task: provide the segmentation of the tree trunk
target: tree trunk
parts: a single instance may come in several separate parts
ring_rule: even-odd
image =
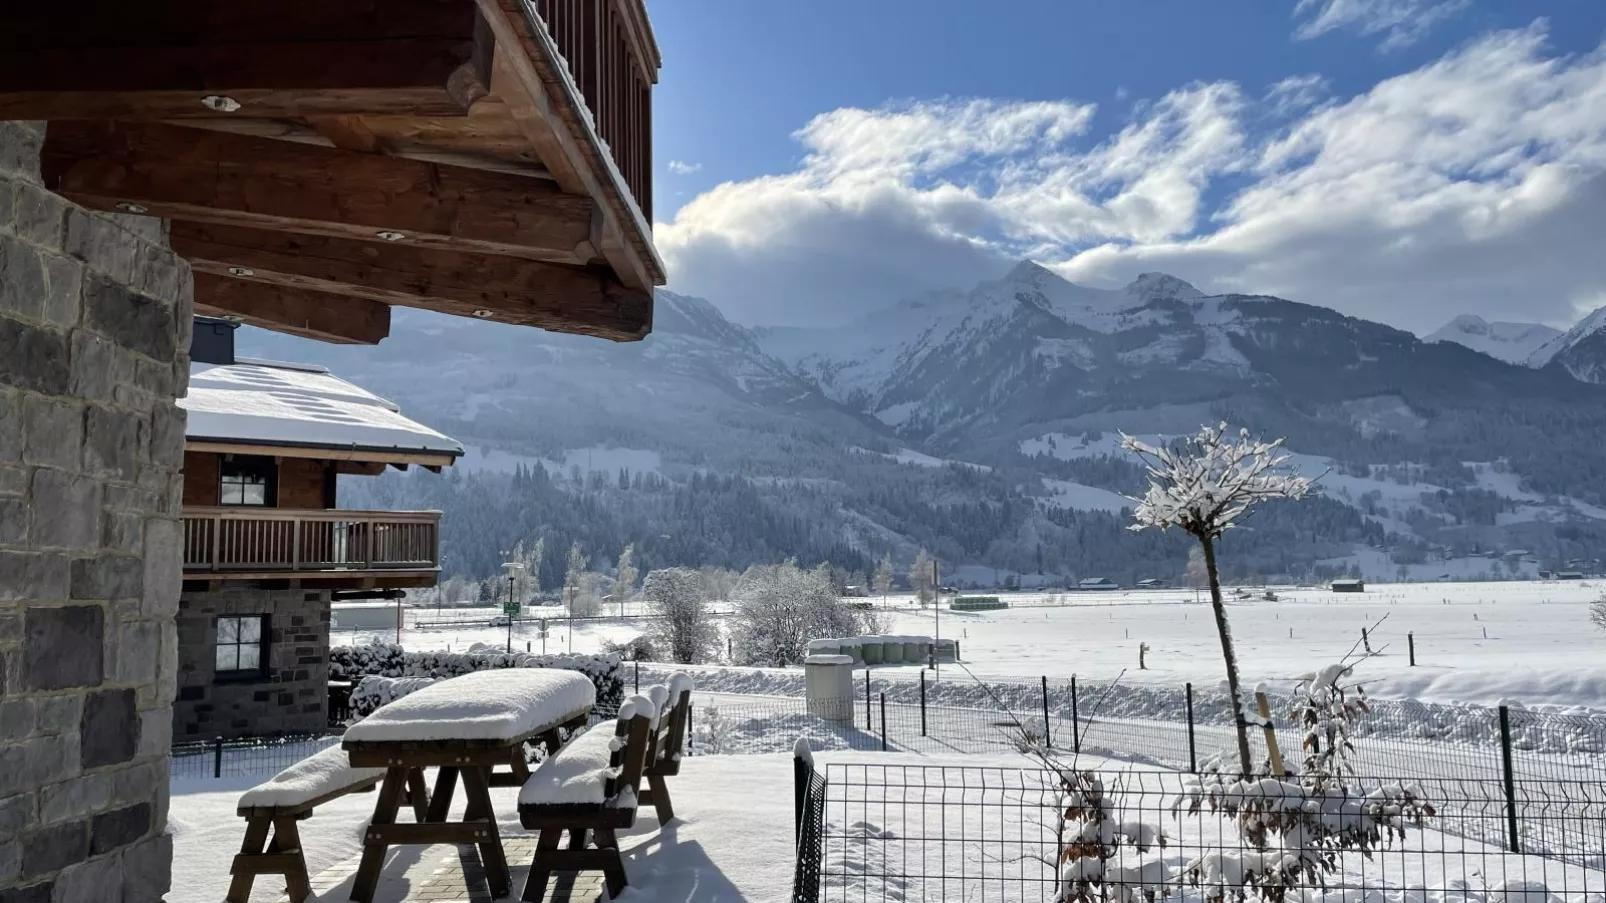
[[[1240,762],[1241,776],[1246,778],[1252,774],[1252,758],[1248,739],[1247,728],[1243,715],[1238,663],[1221,592],[1213,542],[1207,535],[1199,537],[1203,548],[1213,611],[1226,667],[1236,740]]]

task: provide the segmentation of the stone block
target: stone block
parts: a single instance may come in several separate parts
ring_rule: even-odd
[[[70,592],[75,601],[130,599],[142,599],[144,563],[139,557],[102,554],[91,558],[76,559],[72,562]]]
[[[152,806],[148,803],[141,803],[136,805],[100,814],[93,819],[91,831],[91,855],[100,855],[111,852],[140,840],[151,831],[152,823]]]
[[[71,758],[70,745],[63,736],[36,738],[0,747],[0,797],[15,794],[46,784],[64,780],[76,773],[75,765],[76,759]]]
[[[17,836],[30,825],[34,823],[34,797],[29,794],[20,794],[0,799],[0,839],[9,839]]]
[[[163,833],[128,847],[123,853],[123,903],[160,900],[171,890],[172,835]],[[156,823],[158,830],[165,825],[165,819],[158,819]]]
[[[87,857],[89,846],[89,823],[84,819],[41,828],[22,835],[22,879],[26,880],[47,875],[82,861]]]
[[[8,613],[0,613],[0,645],[20,644],[23,637],[23,623],[20,611]]]
[[[113,682],[148,684],[155,681],[161,656],[161,627],[156,621],[134,621],[120,624],[117,629],[115,642],[108,649],[112,663],[108,673]]]
[[[175,322],[169,307],[116,281],[95,275],[86,276],[84,295],[84,323],[119,344],[162,362],[170,361],[176,352]]]
[[[140,739],[138,753],[140,758],[164,757],[170,752],[174,718],[173,708],[169,707],[155,708],[140,712]]]
[[[82,819],[111,807],[114,777],[111,773],[93,773],[79,776],[60,783],[42,788],[39,794],[39,824],[48,825],[66,821]]]
[[[159,761],[147,761],[115,771],[112,806],[127,806],[150,801],[156,788],[165,787],[168,782],[168,762],[164,759]]]
[[[23,495],[27,492],[31,477],[31,469],[21,466],[0,465],[0,495]],[[20,430],[13,433],[19,444],[19,453],[21,439]],[[4,420],[4,411],[0,408],[0,422],[15,422]],[[0,440],[0,444],[4,444],[4,440]]]
[[[44,300],[48,293],[45,265],[38,251],[30,245],[19,242],[0,242],[0,309],[30,320],[43,320]]]
[[[53,250],[60,248],[63,241],[68,204],[58,196],[38,186],[20,182],[15,184],[15,196],[12,217],[13,231],[19,237],[36,245]]]
[[[132,281],[136,255],[142,242],[134,234],[120,227],[105,214],[91,212],[71,207],[67,219],[63,248],[66,252],[117,283],[126,285]]]
[[[87,330],[77,329],[72,332],[71,342],[73,357],[72,391],[74,395],[92,401],[111,401],[117,387],[132,381],[134,356],[105,338]]]
[[[36,183],[40,180],[39,155],[43,140],[43,131],[39,123],[19,121],[0,121],[0,174],[9,174]]]
[[[25,464],[77,471],[83,438],[83,412],[81,407],[69,401],[31,395],[25,397],[23,405],[25,442],[22,458]]]
[[[69,577],[69,562],[64,553],[0,550],[0,601],[26,601],[30,602],[64,600],[68,599]]]
[[[109,855],[88,860],[66,869],[56,879],[52,899],[55,903],[123,903],[123,881],[121,856]]]
[[[133,758],[137,752],[139,737],[139,722],[136,710],[135,691],[131,689],[98,691],[85,698],[80,724],[81,762],[83,768],[93,768],[125,762]]]
[[[102,645],[104,633],[104,611],[98,606],[70,606],[53,608],[30,607],[27,611],[24,673],[27,687],[34,691],[99,686],[104,678]]]
[[[0,903],[52,903],[54,882],[49,880],[25,886],[0,889]],[[2,151],[4,145],[0,145]]]
[[[0,496],[0,545],[20,545],[26,542],[30,506],[26,498],[19,496]]]
[[[55,330],[25,323],[0,315],[0,383],[49,395],[66,395],[71,381],[67,341],[63,334]],[[8,306],[0,305],[0,314],[7,313]]]
[[[48,324],[65,329],[76,326],[80,317],[83,275],[84,269],[82,264],[70,258],[49,254],[41,256],[46,268],[46,277],[49,288],[43,307],[43,319]]]
[[[135,555],[141,555],[143,550],[144,518],[136,513],[109,511],[103,511],[102,520],[102,536],[101,545],[103,549]]]
[[[79,695],[65,694],[38,698],[38,729],[41,734],[60,734],[77,730],[81,718],[82,706],[82,699]]]
[[[37,733],[37,704],[33,698],[23,696],[0,699],[0,737],[21,739],[32,736]]]
[[[32,483],[33,506],[32,541],[36,547],[58,547],[81,550],[95,548],[100,538],[100,509],[102,496],[100,483],[90,478],[74,476],[57,470],[42,468],[35,471]]]
[[[154,244],[145,244],[137,256],[134,286],[144,294],[167,303],[173,303],[179,300],[181,293],[181,285],[189,280],[188,265],[169,250]]]
[[[20,876],[21,862],[21,842],[16,840],[0,840],[0,885],[13,885]]]
[[[114,410],[96,405],[90,405],[85,409],[83,423],[82,462],[84,471],[92,474],[115,477],[127,481],[136,476],[136,462],[143,443],[144,427],[140,417],[127,412]]]
[[[182,588],[182,541],[179,521],[166,518],[154,517],[146,520],[144,530],[143,613],[149,617],[170,618],[176,613]]]
[[[151,416],[151,426],[150,461],[160,466],[177,468],[182,465],[187,415],[183,409],[171,404],[156,405]]]
[[[0,424],[5,425],[6,429],[0,429],[0,462],[19,461],[25,442],[25,436],[21,427],[23,420],[22,396],[17,393],[0,391]]]

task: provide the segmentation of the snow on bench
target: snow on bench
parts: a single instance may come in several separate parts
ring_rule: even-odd
[[[331,746],[288,767],[270,779],[245,792],[238,802],[238,810],[302,807],[373,784],[384,777],[386,769],[381,767],[356,768],[350,765],[348,755],[339,745]]]
[[[627,699],[620,709],[617,723],[596,725],[576,736],[538,766],[520,791],[519,806],[554,805],[580,805],[601,806],[611,802],[629,808],[635,806],[634,791],[630,789],[630,799],[610,798],[620,774],[619,755],[626,741],[619,728],[637,716],[646,716],[655,727],[660,708],[649,696],[637,695]]]
[[[559,670],[510,668],[469,673],[436,683],[387,704],[345,731],[345,744],[455,740],[510,742],[536,734],[589,711],[595,702],[596,690],[591,681],[579,673]]]

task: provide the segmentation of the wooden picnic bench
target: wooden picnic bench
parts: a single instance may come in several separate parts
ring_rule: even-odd
[[[690,700],[693,687],[690,677],[677,671],[671,678],[661,712],[654,744],[643,771],[645,786],[640,792],[639,801],[642,805],[653,805],[661,826],[675,817],[666,778],[678,775],[685,746],[686,735],[689,729]],[[649,688],[649,695],[656,700],[657,687]]]
[[[656,709],[646,698],[638,697],[625,703],[612,731],[600,724],[573,738],[565,747],[539,765],[521,792],[518,809],[522,826],[539,832],[522,900],[541,901],[553,872],[603,871],[610,898],[619,896],[629,883],[619,850],[617,831],[634,826],[639,800],[640,781],[653,740]],[[567,848],[559,848],[563,833],[570,835]]]
[[[296,822],[310,817],[316,808],[341,796],[372,790],[384,776],[384,768],[353,768],[339,745],[333,745],[283,770],[276,776],[242,795],[236,813],[246,820],[246,833],[240,851],[232,861],[230,886],[225,898],[228,903],[247,903],[257,876],[278,875],[284,878],[290,903],[301,903],[310,896],[310,880]],[[423,773],[415,769],[407,774],[403,790],[408,801],[421,816],[429,803]]]
[[[371,903],[389,846],[408,844],[464,844],[477,846],[492,897],[506,896],[510,887],[510,876],[489,791],[495,766],[523,761],[523,743],[540,740],[553,749],[559,729],[585,725],[595,698],[595,688],[587,678],[569,670],[517,668],[475,672],[440,682],[390,703],[347,730],[343,746],[353,766],[385,769],[373,816],[364,834],[363,852],[350,898],[358,903]],[[430,766],[438,768],[435,786],[424,811],[411,823],[396,823],[411,772]],[[460,777],[467,801],[460,821],[448,821],[452,799]]]

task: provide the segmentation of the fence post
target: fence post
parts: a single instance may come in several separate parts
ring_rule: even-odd
[[[871,680],[868,666],[866,672],[865,692],[866,714],[865,724],[867,731],[873,722]]]
[[[1045,747],[1052,749],[1052,742],[1049,713],[1048,685],[1046,675],[1041,676],[1042,696],[1042,704],[1045,723]]]
[[[926,688],[926,675],[925,671],[921,671],[920,676],[920,711],[921,737],[927,736]]]
[[[807,807],[807,796],[812,770],[812,763],[794,751],[794,808],[795,812],[794,827],[794,849],[800,845],[801,831]]]
[[[221,778],[223,757],[223,738],[219,736],[214,739],[213,749],[214,755],[214,778]]]
[[[1509,710],[1508,706],[1502,704],[1499,708],[1499,720],[1501,739],[1504,790],[1506,799],[1507,821],[1510,849],[1511,853],[1521,853],[1518,827],[1511,745]]]
[[[1193,685],[1189,681],[1186,685],[1186,705],[1188,742],[1190,773],[1198,773],[1196,750]]]
[[[1409,666],[1416,667],[1416,661],[1414,645],[1414,633],[1408,633]]]
[[[881,745],[882,751],[887,751],[888,747],[886,719],[886,705],[885,692],[879,695],[880,707]]]
[[[634,662],[634,692],[639,694],[640,686],[639,687],[640,669],[639,660]]]
[[[1073,752],[1080,754],[1080,731],[1077,678],[1074,674],[1071,679],[1071,703],[1073,719]]]
[[[688,756],[692,753],[693,740],[694,734],[693,726],[694,722],[694,706],[688,703],[687,711],[686,734],[685,740]]]

